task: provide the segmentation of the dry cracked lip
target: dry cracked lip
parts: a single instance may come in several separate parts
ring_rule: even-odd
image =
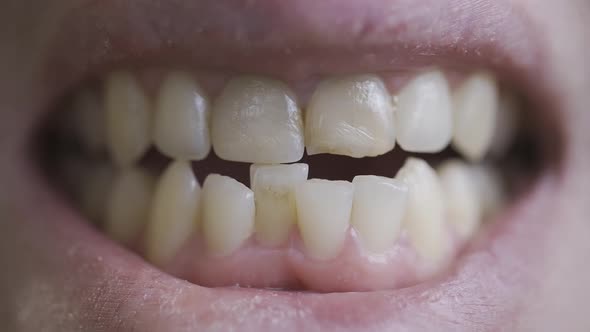
[[[332,294],[328,295],[308,294],[286,294],[269,291],[247,290],[210,290],[191,285],[184,284],[162,275],[147,266],[141,266],[140,271],[118,271],[124,275],[138,277],[137,285],[143,285],[143,278],[154,278],[170,285],[161,286],[169,291],[173,288],[185,290],[182,298],[192,305],[183,308],[200,311],[203,316],[218,317],[229,315],[228,324],[239,322],[241,314],[234,312],[234,308],[241,308],[251,315],[250,324],[258,324],[269,327],[273,325],[265,308],[276,306],[308,320],[296,326],[316,323],[336,327],[343,327],[345,323],[340,322],[328,308],[347,316],[347,322],[353,326],[360,327],[364,324],[396,324],[397,320],[406,322],[412,310],[445,310],[438,308],[426,308],[428,303],[438,296],[443,297],[458,291],[461,287],[470,288],[486,282],[486,271],[490,268],[498,276],[505,276],[502,268],[509,269],[505,261],[495,256],[502,254],[510,255],[509,247],[518,252],[519,244],[510,243],[521,235],[522,230],[530,220],[533,208],[544,201],[554,184],[551,176],[546,174],[538,179],[534,188],[516,207],[505,214],[505,219],[514,219],[499,222],[487,232],[485,237],[473,245],[460,259],[456,267],[449,274],[437,279],[411,288],[390,292],[386,291],[362,294]],[[110,66],[140,62],[154,62],[158,64],[179,61],[183,58],[205,63],[206,56],[189,46],[193,44],[180,34],[174,34],[175,29],[182,30],[174,24],[165,28],[158,26],[157,22],[145,23],[146,19],[138,19],[129,27],[120,29],[116,19],[106,22],[100,13],[108,13],[115,8],[96,4],[97,8],[90,7],[81,9],[71,18],[73,26],[81,27],[79,38],[70,35],[56,44],[60,46],[62,42],[82,46],[67,54],[59,52],[49,57],[52,64],[58,64],[54,68],[60,68],[73,75],[63,79],[60,86],[72,86],[93,71]],[[350,70],[347,59],[335,64],[314,64],[313,59],[317,59],[320,53],[339,48],[350,51],[351,46],[345,42],[327,47],[312,42],[310,46],[290,47],[284,63],[279,60],[260,65],[255,59],[270,48],[269,54],[285,53],[289,38],[278,41],[273,35],[265,36],[265,27],[253,27],[251,31],[244,31],[230,25],[225,27],[202,28],[205,42],[213,35],[226,33],[234,36],[236,42],[211,49],[212,53],[227,50],[230,55],[239,59],[237,63],[228,59],[221,60],[212,67],[229,67],[231,71],[250,71],[273,74],[281,78],[282,73],[276,70],[283,65],[292,63],[293,72],[285,73],[284,80],[289,81],[297,80],[301,74],[338,72]],[[453,64],[459,63],[452,51],[451,43],[447,38],[453,35],[444,29],[441,38],[432,35],[406,32],[415,24],[419,27],[420,19],[413,22],[399,22],[387,27],[392,30],[382,28],[373,21],[362,29],[355,30],[363,37],[352,41],[363,44],[372,41],[367,47],[372,55],[365,57],[359,56],[356,50],[351,53],[350,58],[368,59],[359,64],[355,72],[366,68],[381,69],[387,64],[387,68],[399,69],[399,66],[418,67],[425,63],[431,64],[439,58],[441,63],[449,62]],[[499,38],[496,45],[487,45],[485,36],[469,39],[473,44],[466,42],[460,49],[465,50],[488,49],[497,55],[484,59],[470,55],[463,58],[468,63],[484,65],[510,78],[515,77],[520,72],[527,72],[525,80],[533,80],[532,70],[539,64],[535,47],[509,50]],[[305,45],[303,37],[310,32],[290,28],[288,21],[284,25],[288,36],[292,36],[293,45]],[[80,230],[80,235],[89,236],[89,243],[97,242],[97,246],[89,250],[102,257],[99,246],[112,246],[93,234],[85,234],[89,230]],[[109,250],[121,255],[114,264],[137,266],[136,258],[118,249]],[[388,48],[397,50],[406,48],[412,42],[416,47],[400,56],[397,63],[387,55]],[[357,301],[364,301],[381,309],[369,314],[352,312],[358,309]],[[220,296],[215,305],[201,306],[192,296],[213,297]],[[314,25],[310,24],[314,36],[333,36],[338,29],[330,30],[329,28],[314,30]],[[399,40],[392,42],[386,38],[380,40],[375,37],[390,31],[398,31]],[[435,46],[426,50],[420,48],[427,40],[440,42],[439,47]],[[93,15],[91,23],[79,24],[86,19],[84,15],[85,11],[97,13]],[[68,224],[77,220],[66,220],[65,226],[73,228],[67,232],[78,233],[75,229],[82,227]],[[152,10],[147,4],[125,9],[143,9],[146,14]],[[523,83],[524,90],[531,89],[537,93],[541,87]],[[161,289],[152,290],[151,296],[167,296]],[[502,290],[515,286],[498,282],[495,286]],[[150,35],[153,40],[130,42],[145,35]],[[295,323],[297,317],[288,317],[280,324]],[[197,324],[198,320],[194,314],[184,318]],[[244,45],[239,45],[242,40],[248,41],[249,48],[242,52]],[[210,10],[225,12],[230,10],[221,6]],[[94,30],[97,26],[101,27],[99,32],[90,32],[83,28]],[[467,26],[466,31],[470,29],[481,31],[477,26]],[[164,43],[153,35],[166,36]],[[312,14],[302,15],[314,23]],[[92,42],[81,42],[88,37],[97,39]],[[145,29],[152,29],[159,34],[148,34]],[[63,92],[60,87],[54,91],[55,96]],[[86,61],[71,61],[71,57],[77,57]],[[108,264],[109,260],[105,254],[102,264]],[[502,11],[501,4],[498,4],[493,10]],[[59,207],[56,215],[66,215]],[[98,45],[103,52],[97,52],[93,45]],[[239,307],[245,302],[251,304],[245,308]],[[176,4],[170,2],[171,13]],[[532,55],[529,59],[521,56],[523,54]],[[517,27],[521,22],[515,19],[514,23]],[[97,59],[90,54],[101,54]],[[521,57],[517,61],[511,54]],[[269,5],[268,10],[277,10]],[[140,294],[139,289],[131,291]],[[206,31],[214,31],[209,36]],[[486,263],[496,262],[486,267]],[[372,7],[370,2],[365,9]],[[179,309],[178,316],[184,310]],[[259,33],[262,37],[254,38]],[[103,47],[108,40],[108,47]],[[302,55],[310,50],[309,55]],[[337,41],[345,39],[333,38]],[[483,295],[491,296],[489,292]],[[215,318],[208,322],[214,322]]]

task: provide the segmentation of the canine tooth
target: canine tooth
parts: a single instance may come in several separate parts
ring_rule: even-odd
[[[293,226],[297,221],[297,215],[295,197],[295,189],[296,185],[307,180],[308,172],[308,164],[292,164],[290,165],[265,165],[257,166],[253,173],[253,177],[251,181],[255,199],[256,210],[255,223],[257,240],[264,245],[273,246],[278,246],[284,244],[288,239]]]
[[[408,192],[408,188],[406,184],[398,180],[379,176],[356,176],[353,180],[354,190],[354,194],[351,223],[359,235],[362,243],[367,250],[376,253],[380,253],[385,251],[392,246],[399,234],[402,219],[405,213]]]
[[[228,255],[241,246],[245,240],[249,238],[254,229],[255,212],[254,193],[247,187],[232,178],[215,174],[211,174],[206,179],[203,186],[202,199],[202,229],[205,241],[208,248],[211,253],[219,255]]]
[[[210,106],[209,101],[204,92],[191,77],[183,73],[170,73],[160,88],[156,106],[154,125],[154,141],[159,150],[167,156],[178,159],[193,160],[201,160],[207,157],[211,148],[209,129],[209,118]]]
[[[415,78],[400,91],[397,97],[397,107],[395,115],[396,122],[397,140],[399,144],[404,150],[414,152],[438,152],[442,150],[450,143],[453,131],[452,100],[448,83],[443,73],[439,71],[431,71],[420,75]]]
[[[473,161],[481,160],[490,148],[496,124],[496,117],[498,110],[498,89],[495,81],[493,77],[486,73],[476,73],[470,77],[455,91],[453,99],[454,105],[454,131],[453,144],[456,149],[466,157]]]
[[[445,199],[448,221],[452,225],[459,236],[464,239],[468,238],[474,234],[480,224],[482,219],[481,210],[481,205],[478,193],[478,188],[471,168],[461,161],[456,160],[452,160],[444,163],[439,167],[438,172]]]
[[[91,151],[101,151],[105,149],[106,145],[106,125],[105,116],[100,97],[96,91],[88,88],[82,90],[75,96],[72,107],[73,115],[75,118],[74,128],[83,145]]]
[[[133,168],[122,171],[115,179],[109,199],[107,210],[107,214],[105,228],[107,233],[116,240],[125,245],[131,245],[141,231],[147,219],[153,191],[154,180],[152,176],[142,169]]]
[[[107,140],[109,149],[112,157],[117,165],[122,166],[129,166],[133,164],[142,157],[149,147],[150,143],[151,123],[151,113],[148,99],[142,90],[135,78],[129,73],[119,72],[110,75],[106,83],[106,101],[105,105],[107,120]]]
[[[197,226],[201,189],[189,163],[185,161],[177,161],[170,164],[157,183],[152,204],[151,215],[146,234],[146,250],[148,259],[155,264],[163,264],[173,256],[191,235]]]
[[[281,82],[269,79],[252,77],[241,77],[233,79],[228,83],[215,103],[212,118],[212,139],[214,152],[221,158],[232,161],[258,163],[286,163],[298,161],[302,158],[304,151],[304,142],[302,117],[294,96],[288,87]]]
[[[296,189],[296,199],[299,230],[308,255],[318,260],[327,260],[336,257],[343,247],[350,221],[353,196],[353,184],[346,181],[332,181],[316,179],[311,179],[298,185]]]
[[[358,158],[381,155],[393,149],[395,144],[395,129],[393,117],[393,107],[391,98],[383,82],[375,75],[359,75],[340,78],[334,78],[325,80],[318,85],[308,105],[306,116],[306,141],[307,153],[311,155],[325,153],[344,155]]]
[[[411,242],[421,256],[431,261],[436,262],[443,258],[449,245],[445,226],[445,213],[443,193],[436,172],[423,160],[415,158],[408,158],[405,163],[396,176],[396,178],[404,182],[409,188],[406,214],[401,226],[406,228]]]

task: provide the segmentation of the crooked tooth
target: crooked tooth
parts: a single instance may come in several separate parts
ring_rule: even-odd
[[[87,88],[82,90],[75,96],[72,107],[74,119],[74,128],[84,147],[94,152],[103,151],[106,147],[106,125],[105,116],[101,99],[96,91],[92,89]]]
[[[149,147],[150,143],[151,119],[151,113],[148,99],[134,77],[130,73],[118,72],[110,75],[106,83],[106,100],[105,104],[107,121],[107,137],[108,147],[112,157],[117,165],[122,166],[130,166],[140,159]]]
[[[152,203],[151,215],[146,234],[146,250],[148,259],[154,264],[164,264],[175,254],[191,235],[197,226],[201,189],[189,163],[184,161],[176,161],[171,164],[161,176],[157,185]]]
[[[201,160],[207,157],[211,148],[209,129],[209,118],[210,106],[208,99],[203,91],[189,75],[177,72],[169,74],[161,86],[156,104],[154,126],[154,142],[160,151],[171,158],[189,160]]]
[[[273,164],[295,162],[302,158],[304,151],[304,143],[302,117],[294,96],[288,87],[281,82],[269,79],[252,77],[240,77],[231,80],[216,101],[212,115],[212,125],[211,132],[214,151],[220,158],[231,161]]]
[[[332,181],[316,179],[312,179],[298,185],[296,189],[296,199],[299,230],[308,255],[318,260],[327,260],[336,257],[343,247],[350,221],[353,196],[353,184],[346,181]]]
[[[393,107],[390,96],[383,82],[375,75],[359,75],[340,78],[327,79],[319,84],[311,99],[307,108],[305,128],[307,153],[311,155],[325,153],[344,155],[358,158],[381,155],[393,149],[395,144],[395,132],[393,116]]]
[[[206,179],[203,186],[201,207],[202,211],[202,229],[204,238],[209,251],[213,254],[220,255],[228,255],[241,246],[244,242],[253,233],[254,227],[255,212],[254,193],[248,188],[232,178],[215,174],[211,174]]]
[[[463,162],[456,160],[452,160],[444,163],[439,167],[438,172],[445,199],[445,203],[447,210],[447,217],[449,222],[454,228],[457,233],[462,239],[466,239],[473,235],[478,228],[482,220],[482,212],[477,184],[472,169]]]
[[[402,219],[405,213],[408,190],[407,185],[399,180],[377,176],[357,176],[353,179],[354,191],[354,195],[351,222],[352,225],[359,235],[362,243],[367,250],[376,253],[381,253],[385,251],[393,245],[399,234]]]
[[[396,122],[397,140],[399,144],[404,150],[414,152],[426,152],[430,153],[442,151],[450,143],[453,131],[452,102],[448,83],[443,73],[439,71],[431,71],[420,75],[415,78],[400,91],[397,97],[397,107],[395,115]]]
[[[254,193],[256,209],[255,223],[256,231],[256,238],[261,244],[269,246],[278,246],[284,244],[288,240],[293,226],[297,221],[297,215],[295,197],[295,186],[307,180],[308,174],[308,164],[292,164],[290,165],[252,165],[252,171],[251,186]]]
[[[498,89],[495,80],[490,74],[484,73],[476,73],[469,77],[455,92],[453,97],[454,107],[454,131],[453,144],[455,148],[467,158],[473,161],[477,161],[482,159],[490,148],[495,129],[498,109]]]
[[[132,168],[122,171],[115,179],[109,199],[105,227],[106,232],[114,239],[125,245],[131,245],[136,239],[147,221],[150,206],[153,192],[154,180],[152,176],[142,169]]]
[[[409,190],[406,213],[402,224],[407,230],[410,240],[415,248],[422,257],[436,263],[443,259],[448,250],[449,240],[445,227],[445,211],[443,193],[436,172],[423,160],[415,158],[408,158],[404,165],[395,177],[407,184]]]

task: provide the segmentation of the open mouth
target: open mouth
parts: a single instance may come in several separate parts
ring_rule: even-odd
[[[37,123],[39,131],[32,133],[36,165],[62,208],[76,214],[79,228],[89,228],[109,245],[143,257],[142,268],[155,267],[168,278],[186,280],[194,287],[248,299],[260,295],[289,303],[296,295],[337,306],[334,295],[350,306],[357,299],[375,304],[383,294],[403,294],[455,274],[516,224],[518,216],[543,189],[545,179],[558,170],[563,143],[561,123],[543,96],[545,86],[534,83],[539,62],[534,47],[504,48],[510,42],[484,38],[471,18],[455,34],[410,28],[427,25],[428,14],[415,8],[417,19],[392,23],[374,22],[346,41],[336,27],[324,27],[306,10],[309,27],[294,29],[293,21],[273,22],[277,32],[267,32],[263,27],[241,30],[203,24],[202,49],[195,48],[179,30],[193,20],[180,18],[178,24],[149,26],[166,42],[154,42],[145,37],[144,19],[123,26],[132,11],[157,12],[151,5],[112,5],[95,7],[91,17],[88,8],[77,9],[64,30],[73,30],[55,45],[76,44],[71,53],[53,52],[49,62],[69,72],[52,91]],[[504,28],[523,33],[525,24],[512,17]],[[205,22],[207,10],[225,12],[227,8],[204,6],[198,14]],[[106,17],[117,10],[122,14],[107,23]],[[374,39],[392,32],[395,40]],[[219,41],[227,34],[235,43]],[[384,316],[391,308],[382,303]],[[55,67],[43,71],[53,76]],[[308,42],[302,37],[315,32]],[[331,36],[333,43],[322,44]]]

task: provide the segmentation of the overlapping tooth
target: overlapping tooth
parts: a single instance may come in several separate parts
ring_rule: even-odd
[[[408,191],[407,185],[399,180],[377,176],[357,176],[353,179],[354,191],[354,195],[351,220],[352,225],[358,234],[364,248],[374,253],[381,253],[390,248],[398,237],[402,220],[405,214]]]
[[[397,108],[395,113],[397,137],[398,144],[406,151],[431,153],[443,150],[451,141],[453,130],[452,99],[448,83],[443,73],[439,71],[430,71],[417,76],[401,90],[397,96]]]
[[[489,150],[495,130],[498,107],[498,88],[495,80],[489,73],[477,73],[470,76],[454,93],[453,99],[454,111],[454,127],[453,146],[463,155],[470,160],[475,161],[481,160]]]
[[[103,151],[106,147],[106,123],[104,111],[101,98],[96,90],[88,88],[83,88],[74,98],[72,108],[74,120],[73,126],[75,131],[83,146],[90,151],[95,152]]]
[[[256,210],[255,222],[256,236],[258,242],[264,245],[271,246],[278,246],[286,243],[293,227],[297,221],[297,214],[295,196],[295,187],[299,184],[307,180],[308,174],[308,164],[292,164],[290,165],[263,165],[259,166],[253,165],[251,184],[252,190],[254,191]]]
[[[306,112],[306,120],[305,124],[307,153],[311,155],[325,153],[344,155],[358,158],[381,155],[393,149],[395,144],[395,130],[391,97],[381,79],[373,75],[358,75],[348,77],[327,79],[319,84],[309,102]]]
[[[435,171],[423,160],[415,158],[408,158],[404,165],[399,171],[395,178],[404,182],[409,188],[406,214],[402,223],[403,227],[407,230],[410,240],[417,251],[422,257],[432,262],[436,263],[443,259],[449,247],[449,242],[448,235],[445,228],[445,210],[443,194],[439,180]]]
[[[202,233],[207,247],[210,253],[217,255],[228,255],[241,246],[250,236],[254,231],[255,210],[254,193],[248,188],[234,179],[216,174],[211,174],[206,179],[203,186],[201,202],[202,214]]]
[[[221,158],[232,161],[258,163],[286,163],[298,161],[302,158],[304,151],[304,135],[302,117],[294,95],[287,86],[278,81],[264,78],[250,77],[239,77],[231,80],[226,86],[214,104],[211,132],[214,152]]]
[[[473,235],[480,225],[482,218],[482,209],[477,184],[472,170],[469,166],[462,162],[457,160],[449,160],[442,164],[438,169],[439,176],[444,195],[448,221],[452,225],[460,238],[466,239]]]
[[[332,181],[316,179],[312,179],[298,185],[296,189],[296,199],[299,230],[308,256],[318,260],[328,260],[336,257],[340,252],[344,244],[350,221],[353,197],[353,184],[346,181]]]
[[[151,107],[148,99],[136,79],[131,74],[123,72],[118,72],[110,75],[107,79],[105,89],[106,89],[105,104],[107,121],[107,137],[108,147],[115,163],[119,166],[130,166],[140,159],[150,146],[151,140]]]
[[[207,157],[211,148],[209,129],[209,118],[210,106],[209,101],[204,92],[194,80],[189,75],[179,72],[173,72],[168,75],[160,88],[156,104],[154,119],[154,143],[162,153],[172,158],[187,160],[201,160]]]
[[[143,169],[131,168],[123,171],[116,177],[109,197],[105,227],[106,232],[114,239],[125,245],[131,245],[137,238],[147,220],[152,198],[154,183],[153,177]]]
[[[170,164],[157,183],[152,204],[150,219],[147,229],[145,243],[147,256],[150,261],[156,264],[165,264],[181,247],[194,231],[198,223],[201,189],[188,161],[177,161]]]

